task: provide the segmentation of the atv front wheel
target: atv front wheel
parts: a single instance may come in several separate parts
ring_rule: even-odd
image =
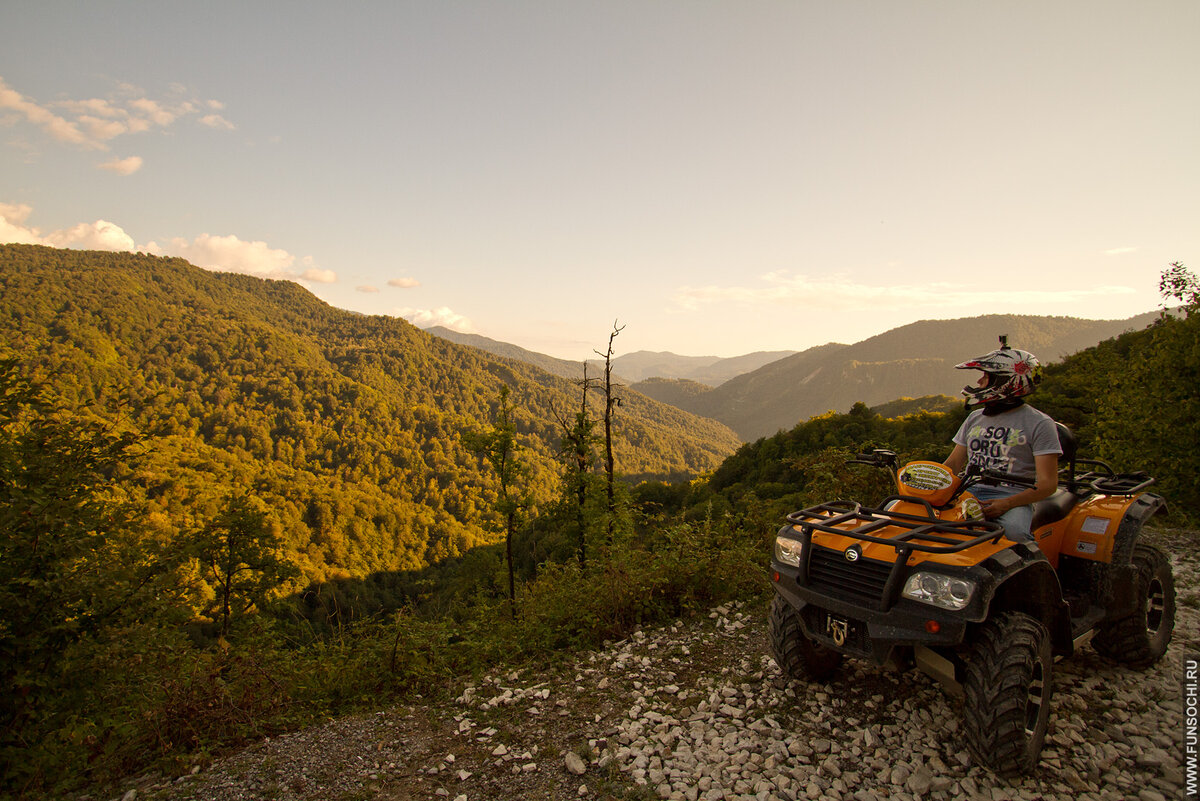
[[[773,656],[785,675],[793,678],[822,683],[831,676],[843,662],[843,656],[840,652],[816,642],[806,636],[794,610],[781,596],[774,595],[770,612],[770,639]]]
[[[1159,547],[1139,542],[1135,547],[1131,562],[1137,574],[1137,607],[1132,614],[1101,625],[1092,641],[1093,647],[1101,654],[1115,661],[1137,668],[1148,667],[1163,656],[1172,637],[1175,617],[1175,593],[1171,566],[1165,553]]]
[[[1038,762],[1048,724],[1051,694],[1052,654],[1049,632],[1040,621],[1024,613],[1006,612],[980,625],[968,649],[964,684],[964,725],[967,744],[974,758],[1000,776],[1012,776],[1030,772]]]

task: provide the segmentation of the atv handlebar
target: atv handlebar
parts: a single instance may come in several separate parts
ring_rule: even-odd
[[[973,466],[969,466],[964,474],[964,479],[974,476],[978,477],[974,483],[1000,483],[1029,488],[1035,488],[1037,484],[1037,479],[1012,475],[1003,471]]]
[[[876,449],[868,453],[859,453],[853,458],[846,461],[846,464],[861,464],[874,467],[885,468],[896,470],[899,468],[899,456],[893,451],[885,449]]]

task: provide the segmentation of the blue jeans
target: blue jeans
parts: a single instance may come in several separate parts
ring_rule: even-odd
[[[998,517],[989,519],[1002,525],[1008,538],[1012,540],[1034,543],[1034,539],[1031,532],[1031,527],[1033,511],[1031,505],[1025,505],[1016,507],[1007,511]],[[986,485],[976,485],[969,490],[981,501],[1008,497],[1020,491],[1005,487]]]

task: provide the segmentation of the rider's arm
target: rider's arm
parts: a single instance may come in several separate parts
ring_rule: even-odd
[[[967,457],[967,450],[965,446],[956,444],[951,453],[943,463],[956,475],[960,475],[966,465]]]
[[[991,500],[983,502],[985,512],[989,517],[997,515],[1016,507],[1030,504],[1048,497],[1056,491],[1058,482],[1057,461],[1058,454],[1050,453],[1035,456],[1037,485],[1033,488],[1025,489],[1011,496]]]

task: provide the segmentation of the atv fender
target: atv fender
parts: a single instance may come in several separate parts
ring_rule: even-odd
[[[1106,611],[1106,618],[1110,620],[1122,617],[1132,613],[1137,605],[1137,571],[1132,562],[1132,555],[1144,525],[1154,515],[1166,512],[1167,502],[1159,495],[1152,493],[1143,493],[1128,507],[1120,523],[1114,539],[1111,562],[1104,570],[1104,576],[1101,588],[1101,599]]]
[[[1064,600],[1058,575],[1046,558],[1039,553],[1040,557],[997,587],[989,607],[988,619],[994,618],[1003,611],[1016,611],[1024,613],[1042,622],[1049,631],[1054,655],[1069,656],[1073,651],[1071,628],[1070,607]]]

